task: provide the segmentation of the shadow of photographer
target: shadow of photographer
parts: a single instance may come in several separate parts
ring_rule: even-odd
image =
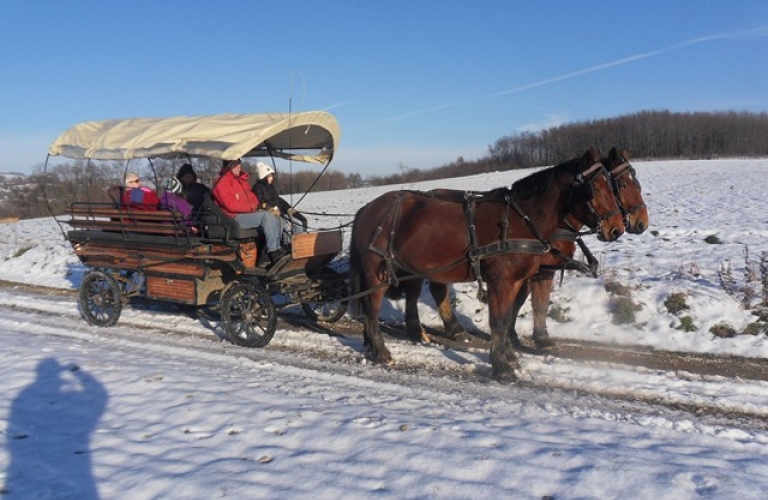
[[[35,381],[18,393],[11,406],[7,441],[10,463],[2,492],[12,498],[77,498],[81,500],[97,500],[99,496],[93,476],[90,445],[91,434],[97,426],[106,407],[108,395],[102,384],[94,377],[75,365],[61,365],[55,358],[45,358],[38,363]]]

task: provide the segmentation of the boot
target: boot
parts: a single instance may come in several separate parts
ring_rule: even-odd
[[[279,262],[281,266],[285,263],[290,260],[290,255],[288,251],[284,248],[279,248],[279,249],[268,253],[269,258],[271,263],[271,268],[277,267]]]

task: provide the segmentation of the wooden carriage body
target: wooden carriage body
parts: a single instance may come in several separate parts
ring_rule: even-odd
[[[120,273],[141,272],[146,281],[141,294],[149,298],[194,305],[214,304],[225,286],[237,278],[255,278],[266,281],[279,281],[285,277],[294,277],[323,269],[342,249],[342,235],[340,230],[300,233],[292,236],[291,261],[279,269],[273,270],[259,265],[258,235],[250,233],[244,238],[208,238],[208,232],[216,232],[211,225],[188,226],[178,214],[168,210],[146,211],[117,208],[110,204],[90,203],[74,203],[70,209],[67,223],[72,229],[67,232],[67,237],[81,262],[92,268],[109,270],[119,277]]]

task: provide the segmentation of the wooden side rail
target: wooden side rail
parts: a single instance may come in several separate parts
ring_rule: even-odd
[[[192,234],[191,228],[182,221],[182,216],[169,210],[146,211],[117,208],[109,204],[85,203],[75,203],[66,211],[71,217],[67,223],[75,229],[99,230],[113,232],[121,232],[144,233],[156,235],[180,236],[185,237]]]

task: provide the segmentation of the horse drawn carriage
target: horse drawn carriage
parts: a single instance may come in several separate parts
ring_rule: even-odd
[[[185,220],[177,210],[136,210],[122,203],[80,201],[72,203],[57,220],[81,262],[88,267],[79,288],[79,305],[84,320],[96,326],[112,326],[119,320],[123,304],[132,296],[195,306],[211,305],[220,309],[223,327],[229,339],[240,346],[262,347],[275,335],[278,308],[299,305],[311,319],[328,322],[338,321],[346,312],[347,280],[330,265],[342,249],[341,230],[310,231],[290,235],[290,257],[274,267],[259,265],[262,238],[257,228],[245,229],[208,199],[193,220]],[[191,161],[195,159],[232,160],[266,157],[328,165],[338,145],[341,131],[335,118],[326,112],[306,112],[294,114],[229,114],[200,117],[114,120],[82,123],[62,133],[49,147],[49,158],[58,156],[91,162],[122,161],[145,161],[154,169],[152,160]]]

